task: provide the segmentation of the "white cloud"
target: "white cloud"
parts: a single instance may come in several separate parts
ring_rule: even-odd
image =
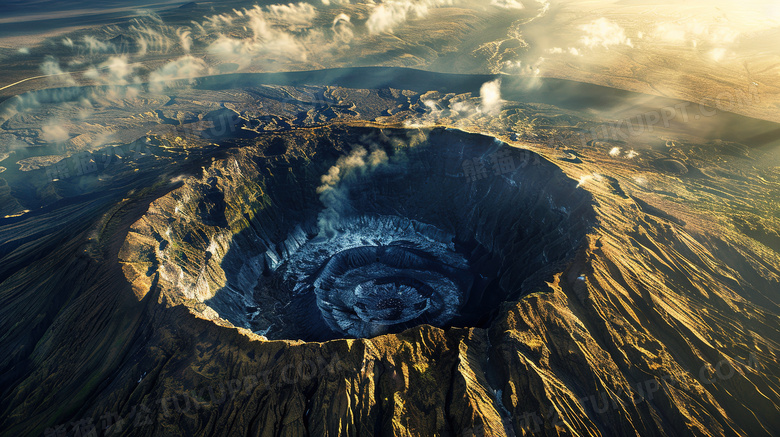
[[[190,55],[187,55],[170,62],[161,68],[149,74],[149,87],[151,92],[160,92],[171,85],[178,80],[191,79],[204,75],[208,72],[208,67],[202,59],[194,57]]]
[[[425,111],[423,116],[409,119],[404,122],[405,126],[412,128],[416,128],[435,125],[443,119],[449,119],[448,123],[459,125],[467,124],[478,118],[486,116],[494,116],[499,114],[505,102],[501,97],[501,80],[497,79],[482,84],[480,91],[479,103],[476,103],[476,97],[470,96],[454,96],[438,101],[434,99],[421,99],[420,103],[424,106]]]
[[[501,7],[507,9],[524,9],[524,5],[520,2],[516,0],[492,0],[490,5]]]
[[[128,58],[126,54],[119,56],[112,56],[106,61],[102,63],[97,67],[93,67],[87,70],[84,74],[85,77],[99,82],[103,84],[112,85],[126,85],[134,81],[137,82],[137,78],[135,78],[134,74],[136,67],[135,65],[128,63]]]
[[[180,28],[176,32],[179,39],[179,43],[185,53],[189,53],[192,46],[192,42],[191,31]]]
[[[501,98],[501,94],[500,90],[501,84],[500,78],[496,80],[484,83],[481,87],[480,91],[481,103],[480,111],[493,115],[494,115],[500,112],[504,102]]]
[[[246,66],[258,59],[267,62],[280,60],[287,61],[305,61],[309,55],[305,44],[294,35],[276,30],[270,27],[257,26],[256,31],[257,36],[253,38],[239,39],[221,36],[208,47],[208,52],[225,60],[237,63],[242,66]]]
[[[265,67],[276,62],[307,62],[311,53],[316,53],[316,63],[327,57],[329,52],[343,47],[355,37],[350,16],[342,13],[335,18],[331,26],[332,36],[326,35],[326,30],[306,28],[312,25],[317,13],[313,6],[303,3],[298,4],[276,5],[263,9],[258,6],[243,11],[239,22],[250,35],[242,38],[227,34],[229,29],[221,29],[221,33],[207,48],[208,52],[224,61],[237,63],[242,70],[250,66]]]
[[[391,32],[398,26],[413,18],[424,18],[428,13],[430,8],[452,5],[455,0],[391,0],[376,4],[370,14],[366,24],[371,34],[377,34],[387,32]]]
[[[727,51],[725,48],[718,48],[710,50],[708,54],[710,58],[717,62],[721,61],[725,58]]]
[[[541,69],[542,65],[546,62],[546,58],[540,56],[536,61],[523,63],[523,61],[505,61],[502,67],[501,72],[508,74],[518,74],[528,76],[540,76],[542,71]]]
[[[143,56],[149,53],[168,53],[173,45],[173,39],[166,34],[171,32],[171,28],[167,26],[163,25],[153,27],[143,23],[138,23],[129,27],[129,30],[138,48],[138,56]]]
[[[581,56],[581,55],[580,51],[576,48],[572,47],[570,47],[564,50],[563,48],[559,47],[555,47],[551,49],[546,50],[551,54],[557,54],[568,53],[574,56]]]
[[[427,8],[423,6],[418,7],[413,3],[409,1],[390,1],[392,2],[381,3],[375,6],[368,18],[366,24],[371,34],[377,34],[385,32],[392,32],[395,27],[407,21],[408,17],[413,14],[420,18],[427,13]]]
[[[70,137],[68,130],[65,126],[63,126],[61,121],[53,120],[49,120],[42,128],[41,139],[51,144],[60,144],[66,142]]]
[[[592,48],[599,46],[606,48],[611,46],[622,45],[633,47],[631,40],[626,37],[625,30],[616,23],[603,17],[593,21],[588,24],[580,26],[580,29],[584,31],[585,35],[581,38],[581,42],[587,47]]]
[[[620,147],[614,147],[609,150],[609,155],[616,158],[621,156],[621,152],[622,152]],[[632,159],[638,156],[640,154],[633,149],[628,151],[622,156],[626,159]]]
[[[87,53],[91,54],[104,53],[115,51],[114,45],[107,42],[101,41],[95,37],[90,35],[85,35],[82,40],[83,42],[83,47]]]
[[[280,24],[286,25],[291,28],[303,28],[310,27],[313,21],[317,16],[317,11],[314,6],[308,3],[302,3],[292,4],[284,5],[272,5],[268,6],[268,18]]]
[[[213,15],[215,16],[204,17],[206,21],[204,21],[203,26],[212,28],[216,29],[220,29],[231,26],[235,18],[229,15],[225,14]],[[256,5],[255,8],[260,9]],[[240,17],[244,15],[239,15]]]
[[[59,62],[54,58],[48,55],[40,67],[43,75],[50,76],[50,80],[56,83],[60,83],[70,85],[76,84],[76,82],[70,74],[61,69]]]
[[[347,43],[351,41],[354,37],[353,27],[351,23],[351,17],[341,12],[334,20],[332,26],[332,30],[334,34],[336,39],[342,42]]]

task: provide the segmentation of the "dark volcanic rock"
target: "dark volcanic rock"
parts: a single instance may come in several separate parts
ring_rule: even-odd
[[[726,165],[707,178],[672,178],[643,168],[647,180],[634,184],[622,171],[633,163],[608,164],[593,153],[582,164],[526,158],[513,170],[491,167],[503,146],[489,137],[437,129],[420,138],[415,130],[365,128],[368,121],[326,126],[296,106],[281,115],[254,117],[268,123],[242,139],[201,147],[200,129],[187,139],[159,136],[167,151],[181,151],[175,160],[157,156],[133,168],[131,160],[112,167],[111,181],[91,191],[64,191],[70,182],[46,183],[40,190],[58,197],[22,215],[0,219],[0,340],[0,427],[4,436],[41,435],[49,427],[95,424],[123,435],[640,435],[771,436],[780,428],[779,304],[780,262],[770,207],[747,200],[742,189],[771,189],[769,173],[758,188],[735,184]],[[342,93],[355,114],[387,114],[389,107],[376,98],[364,109],[354,89]],[[26,202],[24,187],[33,177],[11,179],[3,195]],[[315,312],[302,296],[315,296],[331,307]],[[714,221],[709,211],[729,210],[729,226]],[[211,122],[233,117],[222,108],[211,107]],[[327,342],[298,341],[318,328]],[[361,329],[373,323],[395,327],[385,333]],[[687,195],[692,199],[684,208],[676,200]],[[317,240],[333,234],[350,238]],[[455,307],[452,318],[439,318]]]

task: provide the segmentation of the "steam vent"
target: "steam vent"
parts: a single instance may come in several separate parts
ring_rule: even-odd
[[[590,195],[553,164],[526,150],[520,150],[489,137],[448,129],[431,131],[348,128],[322,131],[309,137],[275,138],[257,149],[216,162],[202,181],[192,181],[157,201],[131,232],[121,253],[127,275],[142,296],[152,282],[187,300],[194,301],[206,317],[224,321],[271,339],[322,341],[340,338],[369,338],[425,324],[440,327],[488,327],[502,303],[542,289],[557,270],[573,260],[594,220]],[[292,147],[285,144],[291,141],[303,142]]]

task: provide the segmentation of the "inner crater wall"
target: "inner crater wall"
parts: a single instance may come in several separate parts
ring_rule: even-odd
[[[483,326],[490,321],[499,304],[539,289],[572,258],[593,222],[591,196],[553,164],[528,151],[513,148],[489,137],[447,129],[426,131],[359,128],[330,128],[265,137],[214,162],[200,178],[188,178],[182,187],[152,203],[147,214],[133,226],[120,255],[126,275],[140,299],[155,285],[172,304],[185,303],[195,312],[222,324],[238,326],[272,338],[320,340],[342,337],[366,337],[400,330],[422,323],[444,326]]]

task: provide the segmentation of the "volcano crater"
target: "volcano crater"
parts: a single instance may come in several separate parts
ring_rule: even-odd
[[[290,143],[284,156],[264,157],[262,146],[246,148],[211,167],[200,181],[190,181],[150,209],[149,218],[136,232],[151,234],[158,243],[151,269],[159,271],[157,285],[193,304],[193,311],[274,339],[324,341],[339,338],[362,338],[399,332],[417,325],[487,327],[502,303],[545,288],[545,283],[572,261],[594,221],[592,197],[556,165],[527,150],[514,148],[493,138],[449,129],[426,131],[352,128],[284,139]],[[332,158],[310,160],[311,153]]]

